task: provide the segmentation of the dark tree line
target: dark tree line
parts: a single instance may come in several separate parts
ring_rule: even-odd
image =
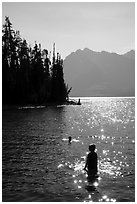
[[[49,57],[48,49],[41,50],[41,45],[35,42],[35,46],[32,48],[27,44],[26,40],[21,38],[19,31],[14,31],[10,22],[9,17],[5,17],[5,24],[3,25],[2,36],[2,100],[3,104],[27,104],[29,103],[34,104],[50,102],[59,102],[63,103],[67,101],[70,90],[66,84],[65,84],[63,72],[63,61],[58,52],[55,58],[55,43],[53,49],[53,59],[51,63]]]

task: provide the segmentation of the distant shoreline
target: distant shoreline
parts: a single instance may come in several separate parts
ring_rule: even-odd
[[[78,105],[77,102],[78,104],[78,99],[82,100],[81,101],[81,102],[80,106],[82,104],[83,100],[86,101],[84,100],[89,100],[90,98],[93,99],[104,99],[102,98],[107,99],[116,98],[120,99],[119,98],[123,99],[127,98],[131,98],[135,99],[135,97],[113,97],[115,96],[111,97],[99,97],[87,96],[89,97],[85,96],[78,97],[76,96],[72,96],[74,97],[70,97],[70,100],[63,103],[56,102],[52,102],[33,104],[2,104],[2,110],[18,109],[25,109],[26,106],[26,110],[28,108],[44,108],[53,106],[68,105]]]
[[[79,102],[78,101],[70,100],[63,103],[55,102],[50,102],[38,104],[2,104],[2,110],[18,109],[37,108],[44,108],[52,106],[65,105],[81,105],[77,103]]]

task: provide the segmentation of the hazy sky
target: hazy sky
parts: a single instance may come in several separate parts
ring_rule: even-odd
[[[6,15],[9,16],[15,30],[20,30],[21,36],[25,38],[27,42],[33,45],[35,41],[42,44],[42,48],[45,48],[51,51],[53,42],[56,42],[57,51],[60,52],[63,58],[72,52],[78,49],[82,49],[86,47],[92,50],[97,51],[101,51],[103,50],[112,52],[116,52],[120,54],[124,53],[132,49],[135,49],[135,3],[133,2],[130,3],[126,2],[121,3],[119,2],[110,2],[104,3],[90,2],[86,3],[82,2],[78,3],[70,2],[50,2],[52,3],[44,2],[40,3],[33,2],[29,3],[25,2],[2,2],[2,22],[3,24]]]

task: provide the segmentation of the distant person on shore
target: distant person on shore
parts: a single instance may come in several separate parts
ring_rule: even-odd
[[[89,147],[89,151],[90,151],[88,155],[87,154],[86,163],[84,168],[85,172],[86,170],[88,175],[88,180],[91,180],[95,178],[97,174],[97,153],[95,151],[96,147],[95,144],[90,144]]]
[[[70,135],[68,138],[69,144],[70,144],[72,139]]]
[[[81,105],[80,98],[79,99],[77,105]]]

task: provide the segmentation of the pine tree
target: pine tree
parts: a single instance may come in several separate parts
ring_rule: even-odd
[[[68,96],[68,90],[64,80],[63,65],[63,61],[60,56],[58,52],[57,55],[57,59],[53,61],[52,74],[52,84],[51,97],[51,101],[56,102],[63,103],[67,100]],[[54,54],[53,57],[55,56]]]
[[[43,63],[41,50],[39,45],[39,49],[38,46],[38,45],[35,43],[34,49],[32,51],[31,68],[31,81],[33,89],[33,99],[36,103],[41,102],[43,101],[44,95],[43,91],[44,77],[44,67]]]
[[[2,48],[2,83],[3,103],[12,103],[16,104],[27,103],[44,103],[49,101],[63,103],[68,99],[68,94],[70,91],[66,85],[64,80],[63,67],[63,61],[57,52],[57,60],[55,57],[55,45],[54,43],[53,59],[52,66],[48,54],[48,50],[45,49],[41,52],[41,45],[36,43],[33,49],[29,47],[25,39],[21,38],[19,31],[15,32],[12,28],[12,25],[9,19],[9,17],[5,17],[5,24],[3,25]]]
[[[3,101],[6,102],[12,102],[13,97],[12,97],[14,92],[16,81],[16,73],[15,69],[18,65],[17,58],[16,46],[15,33],[13,29],[12,30],[12,25],[9,19],[10,18],[6,16],[5,19],[5,23],[3,26],[3,31],[2,29],[3,34],[2,39],[2,81],[2,85]]]
[[[30,80],[30,61],[29,52],[29,48],[27,44],[26,40],[22,40],[24,41],[20,41],[18,45],[18,55],[19,65],[19,69],[17,69],[17,73],[16,88],[15,94],[19,97],[15,97],[17,102],[20,103],[24,103],[29,102],[30,98],[31,87]]]

